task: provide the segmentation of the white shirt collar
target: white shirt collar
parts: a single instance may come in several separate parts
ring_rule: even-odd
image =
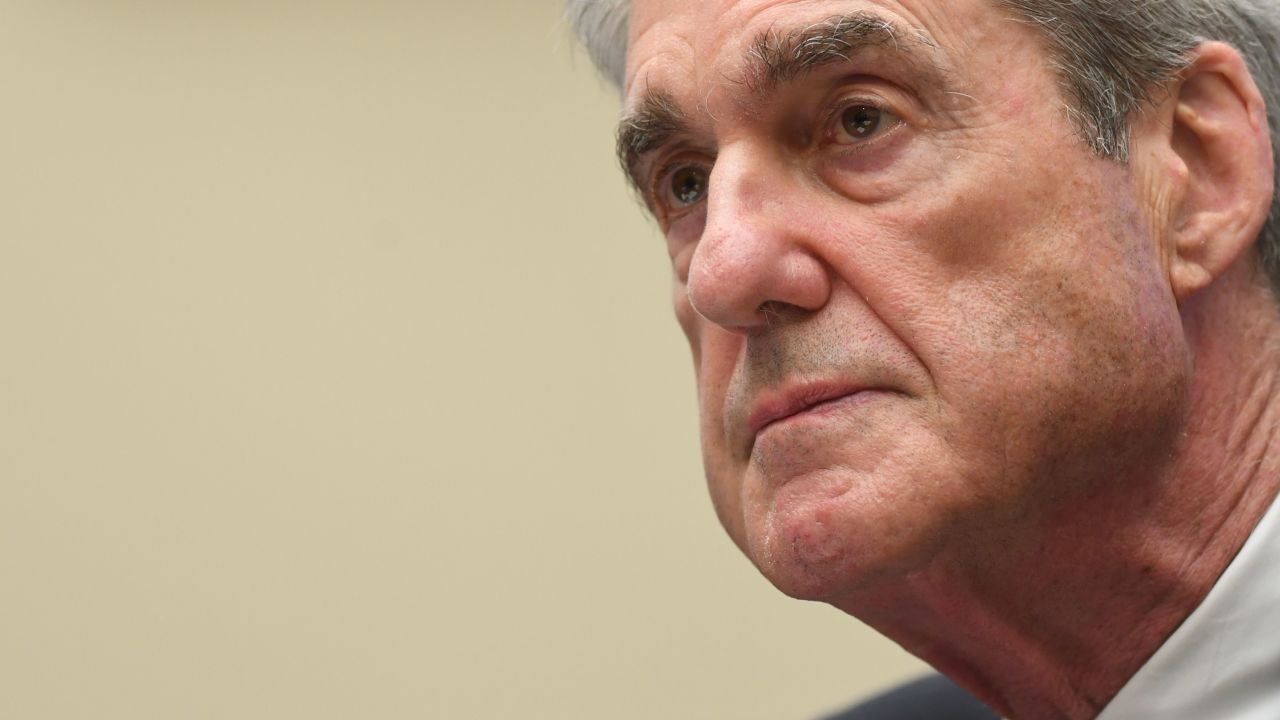
[[[1280,500],[1274,503],[1230,565],[1202,603],[1127,684],[1096,720],[1280,720]]]

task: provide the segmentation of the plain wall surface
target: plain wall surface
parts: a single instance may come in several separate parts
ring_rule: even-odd
[[[691,364],[670,310],[668,268],[662,241],[626,190],[611,154],[617,103],[559,21],[560,0],[512,1],[0,1],[0,656],[0,719],[53,718],[809,718],[919,672],[923,666],[837,610],[783,598],[739,554],[716,523],[701,477]]]

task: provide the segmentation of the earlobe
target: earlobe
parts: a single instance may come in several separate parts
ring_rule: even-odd
[[[1171,145],[1185,169],[1185,182],[1169,230],[1170,254],[1168,268],[1170,285],[1179,303],[1222,277],[1233,263],[1250,253],[1270,210],[1274,187],[1274,166],[1265,103],[1240,53],[1224,43],[1210,42],[1197,47],[1193,63],[1185,70],[1175,91]]]

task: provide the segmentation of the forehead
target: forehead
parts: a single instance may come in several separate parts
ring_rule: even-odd
[[[994,7],[993,0],[701,0],[633,0],[625,92],[630,100],[655,90],[677,96],[697,88],[705,92],[739,78],[738,72],[749,57],[753,42],[764,34],[793,32],[822,22],[834,16],[861,14],[878,16],[948,56],[961,57],[967,52],[1008,43],[1009,38],[1003,37],[1010,29],[1006,13]]]

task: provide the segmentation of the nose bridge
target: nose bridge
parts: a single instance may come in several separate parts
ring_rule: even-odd
[[[729,329],[744,329],[763,322],[762,308],[769,303],[789,305],[812,311],[823,304],[829,292],[826,271],[805,232],[805,195],[784,163],[771,149],[743,142],[721,148],[710,180],[704,229],[693,258],[688,279],[689,298],[696,311],[708,320]]]
[[[708,203],[707,231],[725,230],[729,226],[747,223],[763,226],[767,224],[770,205],[777,202],[785,191],[782,178],[776,177],[778,170],[769,156],[768,149],[760,149],[744,142],[720,150],[712,175]],[[712,223],[723,221],[726,225],[713,227]]]

